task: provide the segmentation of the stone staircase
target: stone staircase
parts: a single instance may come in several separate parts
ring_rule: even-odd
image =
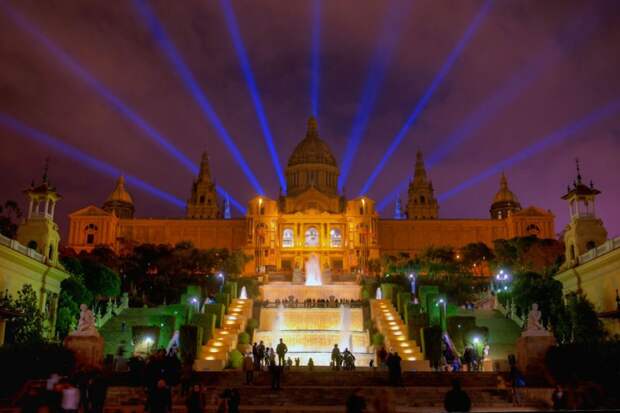
[[[409,373],[404,375],[404,387],[387,387],[387,373],[382,371],[361,371],[347,372],[326,370],[324,371],[285,371],[282,382],[282,391],[273,391],[270,387],[270,375],[265,372],[259,373],[254,385],[248,386],[243,384],[244,376],[239,372],[202,373],[200,380],[206,387],[207,412],[214,411],[218,395],[226,388],[237,388],[241,397],[241,412],[343,412],[347,397],[357,389],[370,405],[375,398],[391,397],[399,412],[420,411],[442,411],[445,393],[450,389],[451,379],[459,378],[472,401],[473,411],[503,411],[514,410],[509,400],[509,390],[496,388],[498,374],[488,373]],[[140,412],[146,400],[146,396],[142,388],[123,387],[110,387],[106,404],[106,412],[113,413],[117,411],[130,412]],[[537,397],[529,398],[520,410],[537,410],[545,406],[542,400],[549,400],[551,389],[531,389],[540,391]],[[174,410],[179,412],[184,411],[184,398],[175,393],[174,400]]]
[[[247,320],[252,317],[253,305],[253,301],[249,299],[233,299],[221,324],[221,328],[216,329],[212,338],[201,349],[199,354],[194,363],[194,369],[197,371],[216,371],[224,369],[226,366],[230,352],[237,347],[237,339],[239,334],[245,330]]]
[[[403,371],[430,371],[429,361],[425,360],[415,340],[408,340],[408,328],[403,322],[399,314],[389,300],[380,299],[370,300],[371,317],[375,324],[377,329],[384,336],[384,345],[388,351],[396,351],[402,358],[401,366]]]

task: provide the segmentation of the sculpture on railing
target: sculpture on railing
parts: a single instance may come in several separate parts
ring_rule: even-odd
[[[80,304],[80,317],[78,323],[77,329],[70,334],[76,336],[99,336],[96,326],[95,321],[95,317],[93,313],[86,304]]]

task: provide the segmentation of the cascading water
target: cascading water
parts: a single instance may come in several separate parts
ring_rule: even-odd
[[[340,306],[340,316],[341,320],[340,333],[340,341],[339,345],[342,352],[346,348],[352,351],[353,347],[352,343],[351,324],[351,308],[342,304]]]
[[[284,323],[284,307],[282,303],[280,303],[277,309],[275,324],[273,331],[273,343],[277,343],[279,339],[280,337],[281,339],[281,331],[283,331]]]
[[[322,286],[322,279],[320,265],[318,257],[316,254],[311,254],[305,264],[305,268],[306,276],[305,285],[310,286]]]
[[[376,294],[375,297],[377,300],[381,300],[382,298],[382,292],[380,287],[379,286],[376,290]]]
[[[239,299],[248,299],[247,291],[245,286],[242,286],[239,297]]]

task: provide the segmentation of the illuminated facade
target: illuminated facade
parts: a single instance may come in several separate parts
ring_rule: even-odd
[[[491,208],[491,219],[438,219],[439,206],[434,196],[432,184],[426,173],[421,152],[417,154],[413,179],[409,185],[406,219],[380,219],[373,200],[367,197],[347,199],[337,190],[339,170],[336,160],[326,143],[320,138],[316,121],[310,118],[305,136],[291,154],[286,168],[287,194],[274,199],[258,196],[250,200],[246,216],[241,219],[221,219],[220,208],[208,168],[208,158],[203,155],[200,173],[192,188],[186,218],[164,219],[125,218],[115,210],[92,205],[70,214],[68,246],[78,251],[92,249],[96,245],[106,245],[119,252],[141,243],[172,244],[182,241],[190,241],[200,248],[226,248],[243,251],[253,258],[245,272],[290,272],[301,268],[311,252],[318,254],[323,270],[329,270],[334,274],[365,270],[370,260],[380,258],[382,254],[408,253],[414,255],[431,245],[448,245],[458,248],[472,242],[483,242],[492,247],[494,239],[530,235],[546,238],[555,238],[554,217],[550,212],[536,207],[521,208],[515,196],[509,191],[506,179],[502,177],[500,189]],[[112,200],[119,197],[118,187],[111,196]],[[122,195],[123,200],[132,200],[128,195]]]

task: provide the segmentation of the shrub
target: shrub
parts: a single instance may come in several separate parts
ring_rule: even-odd
[[[246,330],[245,328],[246,333],[248,333],[250,337],[252,336],[255,329],[258,328],[259,323],[258,320],[254,319],[255,318],[251,318],[247,320],[246,325]]]
[[[432,367],[437,367],[441,358],[441,340],[442,332],[440,326],[430,326],[432,327],[427,327],[422,330],[422,345],[425,356],[425,358],[429,360]]]
[[[235,349],[230,352],[229,357],[229,367],[235,369],[240,369],[242,365],[243,361],[243,356],[242,354],[239,350]]]
[[[377,347],[381,347],[384,343],[384,337],[383,335],[379,333],[375,333],[372,337],[372,342],[373,346]]]
[[[241,344],[246,345],[250,343],[250,336],[249,334],[245,332],[241,332],[238,336],[238,344]]]
[[[216,320],[215,314],[211,313],[197,313],[192,315],[190,324],[202,328],[202,345],[206,344],[213,336],[215,328]]]

